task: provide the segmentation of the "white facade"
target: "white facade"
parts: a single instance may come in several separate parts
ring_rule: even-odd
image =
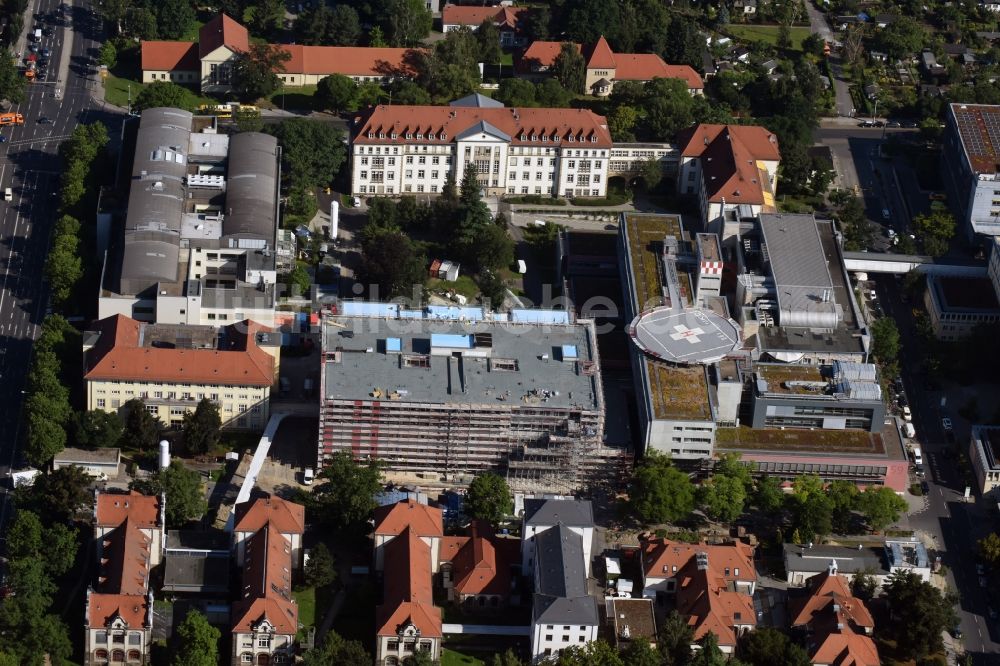
[[[295,654],[296,650],[295,635],[278,633],[272,623],[263,618],[252,626],[252,632],[232,632],[233,653],[231,661],[231,666],[238,666],[264,664],[291,664],[295,662]]]
[[[146,600],[148,611],[145,615],[145,626],[135,627],[131,626],[120,616],[116,616],[105,626],[86,628],[85,643],[85,666],[97,666],[107,664],[119,664],[133,666],[149,663],[150,650],[152,642],[151,635],[154,603],[150,592]]]
[[[549,657],[555,657],[560,651],[569,647],[583,647],[588,643],[597,640],[599,625],[549,625],[533,623],[531,630],[531,641],[533,657],[533,663],[545,662]]]
[[[1000,442],[1000,428],[985,426],[973,426],[972,431],[969,452],[969,457],[977,483],[977,490],[984,496],[993,497],[997,495],[997,489],[1000,485],[1000,463],[994,456],[992,442]]]

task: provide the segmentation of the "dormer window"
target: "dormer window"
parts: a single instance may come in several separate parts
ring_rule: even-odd
[[[447,134],[443,132],[441,132],[439,136],[440,140],[446,140],[447,138]]]
[[[740,572],[739,568],[735,568],[734,571],[734,576],[739,577],[740,573]]]
[[[575,137],[572,135],[571,134],[568,138],[568,141],[571,142],[575,142]]]
[[[520,137],[521,142],[522,141],[526,141],[527,140],[527,136],[524,134],[523,133]]]
[[[537,141],[537,135],[533,135],[535,134],[531,135],[531,141]]]
[[[423,139],[423,134],[419,132],[416,135],[416,139],[420,140]]]
[[[394,132],[392,132],[390,136],[390,137],[392,140],[396,140],[397,138],[397,134]]]
[[[367,136],[368,136],[369,139],[374,139],[375,136],[373,132],[369,132]]]
[[[552,140],[555,142],[560,142],[560,137],[557,135],[553,135]]]
[[[407,132],[405,136],[407,140],[409,140],[413,138],[413,136],[411,132]]]
[[[594,135],[591,138],[591,142],[594,143],[598,142],[597,141],[597,137],[598,136]]]
[[[543,142],[548,142],[548,136],[543,134],[541,138]]]

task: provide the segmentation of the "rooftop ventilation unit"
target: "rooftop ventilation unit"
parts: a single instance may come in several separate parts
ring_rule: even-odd
[[[197,187],[201,188],[222,190],[225,186],[225,177],[220,175],[198,174],[187,175],[187,183],[189,187]]]

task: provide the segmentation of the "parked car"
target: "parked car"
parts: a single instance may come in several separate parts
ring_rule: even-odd
[[[987,611],[988,615],[991,619],[996,620],[998,616],[997,610],[992,606],[988,606]]]
[[[902,408],[902,414],[905,421],[912,421],[912,412],[911,408],[907,405]]]
[[[946,417],[942,418],[941,422],[943,430],[947,431],[951,431],[953,426],[952,427],[952,422],[950,418]]]
[[[921,481],[921,489],[923,494],[925,495],[929,493],[929,484],[925,481]]]
[[[977,562],[975,566],[977,575],[982,576],[984,576],[986,572],[984,564],[980,562]]]
[[[955,625],[957,626],[953,627],[950,633],[956,639],[962,639],[963,633],[960,626]]]
[[[891,215],[890,210],[887,208],[883,208],[882,211],[882,217],[887,220],[890,219]]]
[[[885,126],[888,128],[897,128],[901,127],[901,123],[897,121],[888,121]]]

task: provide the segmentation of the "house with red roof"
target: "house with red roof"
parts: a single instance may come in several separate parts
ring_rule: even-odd
[[[739,220],[777,211],[775,199],[780,152],[777,137],[764,127],[710,124],[701,124],[680,133],[677,143],[681,153],[677,189],[678,193],[698,195],[703,220],[707,230],[722,235],[723,242],[738,233]]]
[[[847,578],[838,575],[836,560],[831,560],[827,571],[811,577],[807,580],[809,595],[789,602],[792,630],[804,634],[810,660],[818,666],[877,666],[881,663],[875,642],[872,638],[874,623],[872,616],[862,601],[852,595]]]
[[[756,616],[752,596],[756,586],[757,576],[753,562],[753,547],[740,541],[717,545],[681,543],[662,538],[643,541],[641,549],[641,567],[644,597],[657,599],[673,597],[676,608],[694,630],[693,640],[697,641],[710,631],[718,638],[720,649],[727,654],[733,654],[740,635],[756,627]]]
[[[232,665],[293,663],[297,648],[298,608],[291,595],[293,572],[301,567],[301,539],[304,532],[304,507],[274,496],[264,496],[236,505],[233,535],[233,546],[238,566],[242,567],[242,581],[239,598],[231,608]]]
[[[496,25],[500,34],[500,43],[502,47],[509,48],[523,45],[525,39],[521,33],[519,23],[530,9],[523,7],[499,6],[465,6],[450,4],[446,4],[442,11],[442,32],[446,33],[455,30],[466,28],[474,32],[486,21],[490,21]]]
[[[250,39],[246,27],[221,12],[201,28],[198,42],[141,41],[141,64],[144,84],[162,80],[191,85],[206,93],[223,93],[231,90],[231,67],[235,55],[248,49]],[[341,47],[282,44],[276,46],[289,55],[279,76],[284,84],[295,87],[317,84],[319,80],[333,74],[342,74],[358,82],[381,81],[412,77],[415,73],[414,62],[420,51],[406,48]]]
[[[467,611],[495,612],[507,607],[515,579],[512,569],[520,563],[521,539],[497,537],[487,523],[475,521],[469,527],[467,535],[442,537],[439,568],[442,584],[447,593],[449,601],[461,605]]]
[[[277,340],[271,330],[249,320],[218,329],[211,326],[186,326],[144,323],[119,314],[97,321],[84,337],[84,374],[88,409],[119,413],[131,398],[142,398],[145,403],[145,409],[165,423],[178,425],[188,411],[194,410],[201,399],[207,398],[217,403],[224,428],[261,430],[269,417],[270,391],[278,377]]]
[[[661,57],[655,54],[627,53],[614,53],[603,35],[595,44],[585,47],[579,44],[572,44],[584,55],[586,66],[585,93],[601,97],[611,95],[615,81],[647,82],[657,78],[677,79],[683,81],[691,95],[704,94],[704,84],[698,72],[688,65],[671,65],[664,62]],[[517,65],[521,74],[533,78],[546,75],[556,60],[562,48],[562,41],[535,41],[524,51]]]
[[[152,639],[153,607],[149,579],[151,569],[162,561],[165,498],[146,495],[133,491],[128,493],[98,493],[95,501],[94,520],[94,538],[98,567],[96,580],[88,587],[84,619],[85,631],[85,664],[119,663],[147,663]]]

